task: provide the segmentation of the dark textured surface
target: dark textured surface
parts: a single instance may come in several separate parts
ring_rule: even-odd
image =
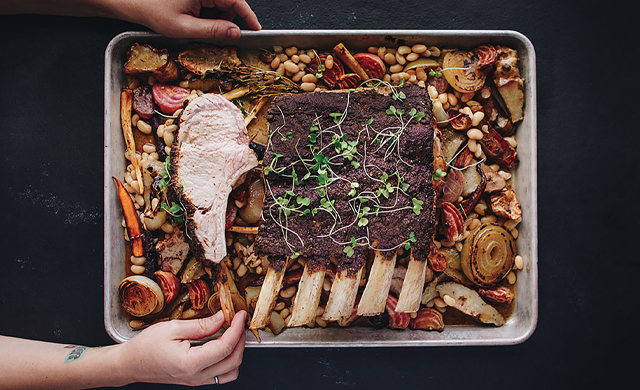
[[[515,389],[629,387],[636,381],[633,362],[639,338],[634,327],[637,316],[624,299],[637,298],[638,255],[631,240],[639,216],[632,199],[638,192],[636,157],[640,139],[631,91],[637,91],[637,83],[626,79],[635,74],[635,26],[628,8],[620,2],[570,1],[499,1],[395,2],[343,0],[284,2],[250,0],[265,29],[397,28],[418,29],[513,29],[524,33],[536,46],[538,83],[539,258],[539,320],[536,332],[522,345],[504,347],[384,349],[247,349],[239,380],[227,388],[288,389],[374,388],[385,389],[433,388],[438,389],[511,388]],[[113,343],[104,330],[102,315],[102,187],[103,67],[104,50],[111,38],[120,32],[142,28],[114,20],[27,16],[0,16],[2,92],[0,98],[2,153],[0,168],[0,200],[4,218],[0,238],[4,254],[0,257],[0,334],[93,346]],[[177,388],[173,386],[131,385],[131,389]]]
[[[267,187],[265,202],[265,213],[255,243],[255,251],[258,256],[288,256],[295,250],[305,257],[318,256],[328,260],[329,256],[344,257],[343,248],[354,239],[359,245],[353,246],[361,250],[373,245],[389,258],[409,237],[413,231],[418,241],[412,245],[416,258],[426,259],[435,222],[434,188],[431,181],[433,156],[433,116],[426,89],[415,86],[398,89],[405,97],[404,101],[394,100],[389,93],[385,96],[372,90],[349,93],[329,92],[276,97],[270,107],[267,116],[271,136],[263,164],[274,169],[265,176]],[[383,181],[397,188],[406,187],[403,191],[395,190],[385,196],[373,194],[380,188],[383,173],[389,177]],[[349,141],[354,150],[349,158],[359,167],[355,169],[348,159],[342,157]],[[286,217],[277,202],[289,202],[286,207],[298,209]],[[414,215],[412,198],[424,202],[421,212]],[[400,131],[401,123],[405,123],[396,144],[387,134]],[[405,112],[404,116],[386,114],[390,106]],[[309,207],[304,207],[296,203],[296,196],[309,199]],[[323,183],[318,172],[325,169],[328,186],[318,189]],[[359,226],[358,219],[362,212],[368,220],[367,226]],[[350,196],[351,183],[357,183],[357,190]],[[411,110],[422,115],[420,120],[410,115]],[[331,210],[321,204],[321,200],[332,203]],[[357,272],[363,262],[359,261],[351,271]],[[349,264],[351,259],[345,259],[340,264]],[[318,138],[310,142],[311,133]],[[286,195],[293,189],[295,196]],[[340,114],[339,118],[332,118],[336,113]],[[293,181],[293,168],[297,174]],[[310,131],[313,122],[316,130]],[[341,145],[337,150],[334,141]]]

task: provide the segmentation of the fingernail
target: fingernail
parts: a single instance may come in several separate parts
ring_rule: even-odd
[[[240,31],[238,28],[232,27],[227,30],[227,38],[230,39],[236,39],[240,37]]]

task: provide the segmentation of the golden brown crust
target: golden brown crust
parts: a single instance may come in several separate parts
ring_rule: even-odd
[[[494,82],[503,100],[510,115],[512,122],[517,122],[523,119],[523,115],[524,95],[523,91],[524,79],[520,76],[520,72],[518,66],[519,59],[516,51],[507,47],[497,46],[498,58],[496,62],[496,68],[494,72]]]
[[[220,48],[212,45],[200,44],[192,44],[185,50],[180,53],[178,57],[178,62],[187,70],[197,75],[203,75],[218,70],[222,67],[232,68],[243,64],[237,55],[237,49],[231,46]]]
[[[170,59],[169,54],[166,49],[159,50],[149,45],[145,44],[134,43],[127,52],[127,59],[124,65],[124,73],[134,75],[136,74],[149,73],[155,77],[157,81],[166,82],[177,79],[179,75],[179,70],[177,65],[174,61]]]

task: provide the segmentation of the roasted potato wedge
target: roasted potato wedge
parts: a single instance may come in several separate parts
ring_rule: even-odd
[[[192,44],[185,50],[180,53],[178,57],[178,62],[188,71],[201,76],[214,71],[218,70],[222,67],[226,67],[230,68],[241,65],[242,63],[237,54],[237,49],[231,46],[220,48],[212,45],[200,44]]]
[[[523,91],[524,80],[520,75],[518,64],[519,59],[516,51],[507,47],[497,46],[498,58],[496,62],[496,68],[493,75],[495,84],[504,102],[513,123],[517,122],[523,119],[524,92]]]
[[[153,75],[156,80],[160,82],[167,82],[172,81],[178,78],[179,72],[178,65],[170,58],[166,49],[159,50],[149,45],[134,43],[127,53],[127,59],[124,66],[124,73],[133,75],[147,73]]]
[[[504,317],[494,308],[483,301],[479,294],[475,291],[458,283],[452,282],[447,282],[437,286],[436,289],[440,296],[448,295],[456,301],[453,307],[471,316],[484,323],[492,324],[498,326],[504,325],[505,321]]]

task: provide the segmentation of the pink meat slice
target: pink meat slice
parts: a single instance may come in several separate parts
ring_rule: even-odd
[[[225,219],[228,197],[234,184],[244,173],[258,165],[257,155],[249,148],[249,138],[242,114],[236,106],[218,94],[205,94],[193,100],[185,109],[181,117],[177,138],[178,144],[172,154],[171,164],[175,182],[182,190],[182,201],[188,204],[188,225],[195,227],[195,237],[191,237],[191,242],[197,246],[205,260],[218,263],[227,255],[225,239]]]

